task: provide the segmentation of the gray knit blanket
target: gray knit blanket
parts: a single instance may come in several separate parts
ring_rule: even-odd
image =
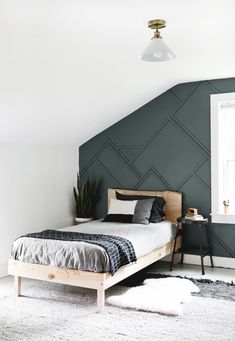
[[[122,237],[110,235],[96,234],[91,234],[76,232],[72,232],[52,230],[45,230],[38,233],[30,233],[21,237],[24,237],[46,239],[56,240],[84,242],[101,246],[105,249],[108,255],[110,263],[110,271],[112,275],[121,267],[136,261],[137,260],[134,248],[130,241]]]

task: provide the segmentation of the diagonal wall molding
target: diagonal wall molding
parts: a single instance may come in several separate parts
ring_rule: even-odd
[[[206,216],[210,218],[210,94],[228,92],[235,92],[235,78],[230,79],[212,80],[180,84],[170,89],[164,93],[96,136],[80,147],[79,155],[80,173],[83,178],[87,176],[94,177],[100,176],[103,178],[102,185],[103,198],[99,204],[97,213],[100,217],[106,214],[106,192],[108,187],[118,186],[123,188],[148,189],[165,189],[182,191],[184,196],[184,208],[190,207],[196,207]],[[235,238],[235,229],[233,225],[211,224],[210,228],[214,254],[220,256],[233,257],[235,253],[235,246],[232,242]],[[195,230],[189,233],[189,243],[197,243],[197,238]]]

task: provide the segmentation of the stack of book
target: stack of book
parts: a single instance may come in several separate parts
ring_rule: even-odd
[[[203,216],[198,214],[198,210],[194,208],[189,208],[185,216],[185,219],[194,220],[202,220],[204,219]]]
[[[194,215],[186,214],[185,217],[185,219],[194,220],[203,220],[204,219],[202,215],[196,214],[198,215]]]

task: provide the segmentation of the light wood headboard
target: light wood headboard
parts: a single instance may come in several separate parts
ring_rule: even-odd
[[[122,194],[129,195],[140,195],[157,196],[161,196],[165,199],[166,203],[165,210],[166,216],[166,220],[173,221],[171,222],[176,222],[178,217],[182,216],[182,193],[180,192],[168,191],[145,191],[135,190],[119,189],[115,189],[109,188],[108,191],[108,207],[109,205],[110,199],[112,198],[116,199],[116,191]]]

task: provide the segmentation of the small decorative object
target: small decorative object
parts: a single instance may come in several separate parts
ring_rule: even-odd
[[[187,213],[188,215],[192,215],[193,216],[198,215],[198,210],[195,208],[188,208]]]
[[[229,208],[229,200],[225,200],[223,201],[224,209],[224,214],[228,214]]]
[[[101,179],[92,181],[88,178],[84,179],[83,181],[81,180],[79,175],[77,175],[77,188],[73,187],[74,196],[76,204],[76,216],[75,221],[77,224],[89,221],[94,219],[95,215],[95,211],[97,202],[100,200],[99,189]]]

